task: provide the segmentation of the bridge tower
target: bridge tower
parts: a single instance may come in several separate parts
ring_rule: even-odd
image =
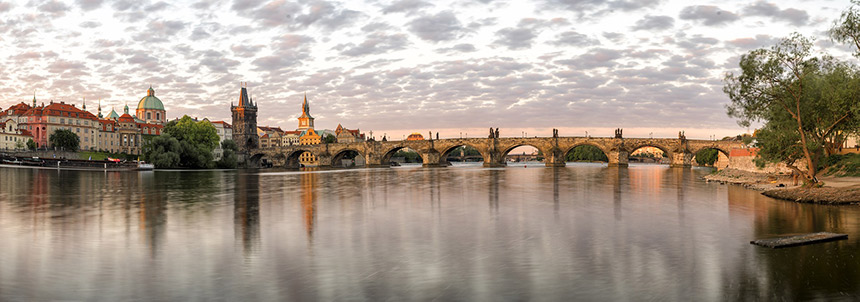
[[[238,104],[234,106],[231,101],[232,123],[233,130],[232,139],[237,143],[240,152],[247,153],[251,150],[259,147],[259,137],[257,134],[257,106],[248,95],[246,84],[242,84]]]

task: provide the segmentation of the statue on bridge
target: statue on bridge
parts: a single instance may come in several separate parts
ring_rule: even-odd
[[[490,127],[489,130],[489,134],[488,138],[494,138],[495,136],[494,137],[494,132],[492,127]]]
[[[554,138],[558,138],[558,129],[553,128],[553,133],[552,137]]]
[[[496,128],[495,131],[494,136],[495,134],[495,138],[499,138],[499,128]]]
[[[682,142],[685,141],[686,141],[685,132],[683,131],[679,131],[679,138]]]
[[[437,132],[436,135],[436,140],[439,140],[439,132]]]
[[[387,141],[387,137],[385,134],[382,139],[383,142],[386,142]]]
[[[621,128],[617,128],[615,131],[615,138],[622,138],[622,130]]]

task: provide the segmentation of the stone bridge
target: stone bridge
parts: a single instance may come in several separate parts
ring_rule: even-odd
[[[691,140],[679,138],[611,138],[589,137],[536,137],[534,138],[472,138],[402,141],[377,141],[307,145],[294,145],[278,147],[253,149],[248,151],[247,163],[251,166],[258,166],[262,158],[266,158],[276,166],[291,168],[299,168],[299,157],[303,152],[308,152],[318,157],[320,167],[340,166],[341,159],[353,152],[365,159],[367,167],[388,167],[390,159],[397,151],[406,148],[416,151],[422,157],[424,167],[448,166],[447,159],[450,152],[461,146],[471,147],[480,152],[485,167],[501,167],[506,165],[505,156],[516,147],[529,146],[537,148],[544,156],[544,162],[546,166],[560,167],[565,165],[565,155],[575,147],[583,145],[589,145],[599,148],[609,159],[609,166],[623,166],[628,164],[628,155],[641,147],[655,147],[665,152],[674,167],[689,167],[694,154],[704,149],[715,149],[727,156],[732,148],[741,148],[743,143],[731,141]]]

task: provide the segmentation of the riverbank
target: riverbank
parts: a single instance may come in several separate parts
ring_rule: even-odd
[[[835,205],[860,204],[860,177],[837,177],[829,176],[819,178],[825,185],[819,188],[805,188],[799,185],[795,186],[790,175],[781,175],[751,172],[732,169],[726,169],[703,177],[707,181],[712,181],[740,185],[753,190],[762,191],[763,195],[779,199],[805,203],[828,204]],[[803,184],[801,179],[798,184]]]

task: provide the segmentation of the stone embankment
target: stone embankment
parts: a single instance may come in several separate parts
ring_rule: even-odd
[[[780,199],[798,202],[836,205],[841,204],[860,204],[860,178],[852,177],[825,177],[819,178],[825,185],[818,188],[807,188],[794,184],[791,176],[782,174],[757,173],[732,169],[725,169],[716,173],[705,176],[704,180],[741,185],[747,188],[760,191],[767,196]],[[802,183],[802,179],[798,179],[799,183]]]

